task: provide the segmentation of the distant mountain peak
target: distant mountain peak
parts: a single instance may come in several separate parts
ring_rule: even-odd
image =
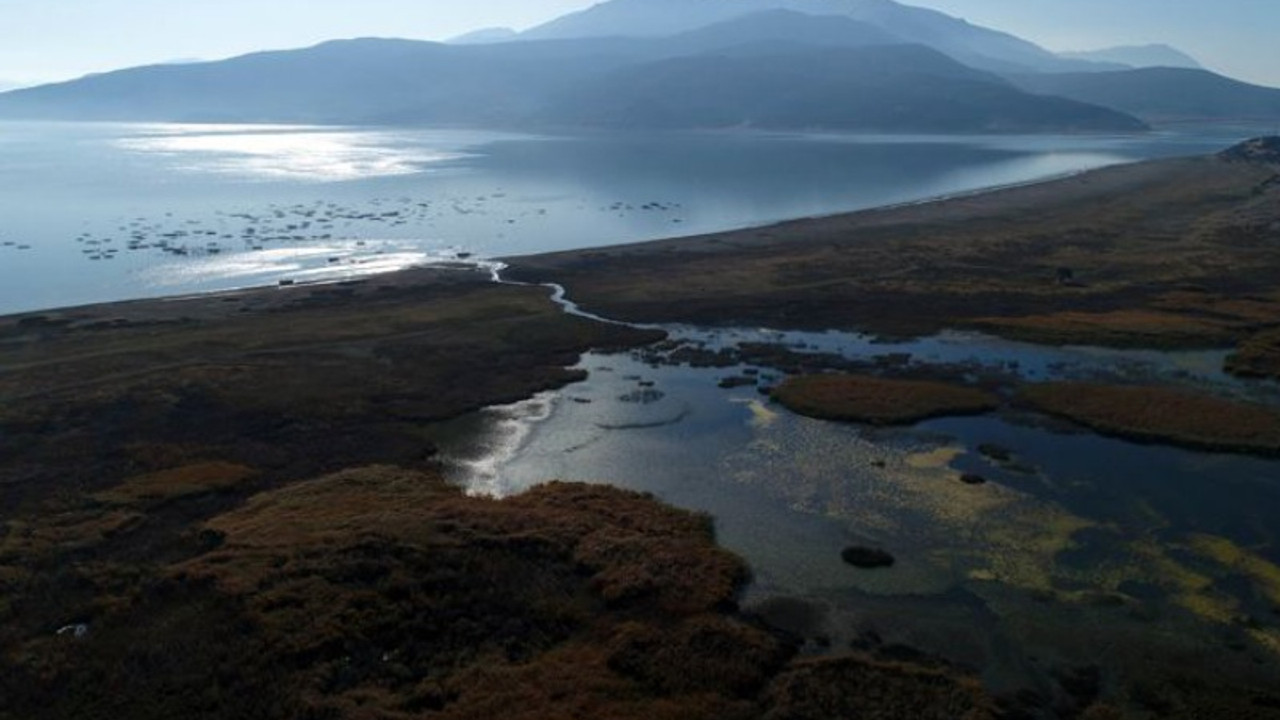
[[[1060,57],[1031,42],[1007,33],[973,24],[938,11],[887,0],[607,0],[584,10],[563,16],[520,34],[521,40],[535,40],[616,37],[657,37],[672,36],[761,11],[786,10],[813,16],[841,16],[873,26],[906,42],[930,46],[974,67],[995,72],[1058,71],[1086,69],[1087,63]]]
[[[702,49],[716,49],[757,42],[794,43],[812,46],[854,46],[902,44],[907,41],[874,25],[858,21],[843,15],[816,16],[786,9],[777,8],[759,11],[670,37],[665,42],[677,48],[684,46]]]
[[[1087,51],[1065,52],[1059,54],[1065,58],[1123,65],[1135,68],[1164,67],[1195,69],[1205,69],[1198,61],[1187,53],[1166,44],[1146,44],[1119,46]]]

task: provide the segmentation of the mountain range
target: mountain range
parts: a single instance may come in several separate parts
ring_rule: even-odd
[[[1249,85],[1185,65],[1195,62],[1171,49],[1125,49],[1072,57],[1059,56],[1025,40],[937,12],[885,0],[610,0],[520,33],[503,29],[482,30],[444,43],[375,38],[334,41],[304,49],[257,53],[217,62],[140,67],[0,94],[0,118],[83,120],[425,124],[528,129],[609,128],[644,129],[761,128],[939,132],[1136,131],[1149,122],[1182,117],[1280,119],[1280,90]],[[1134,68],[1162,57],[1184,64],[1179,68]]]

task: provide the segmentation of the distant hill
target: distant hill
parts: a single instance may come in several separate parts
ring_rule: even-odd
[[[457,36],[446,41],[450,44],[484,44],[510,41],[518,37],[518,33],[514,29],[503,27],[481,29]]]
[[[963,66],[937,51],[920,46],[897,45],[803,51],[744,45],[729,52],[672,59],[623,68],[570,90],[551,105],[546,120],[558,124],[618,128],[719,128],[732,127],[929,132],[1138,131],[1146,127],[1136,119],[1111,110],[1069,100],[1028,95],[1000,78]]]
[[[937,11],[905,5],[889,0],[609,0],[582,11],[567,15],[522,33],[520,37],[527,40],[619,36],[665,36],[685,32],[757,12],[780,9],[820,16],[840,15],[878,28],[901,41],[930,46],[974,67],[1005,72],[1028,71],[1065,71],[1086,69],[1088,64],[1081,61],[1062,58],[1030,42],[1006,33],[974,25]]]
[[[1114,108],[1151,122],[1190,120],[1251,120],[1280,121],[1280,90],[1244,83],[1204,70],[1169,68],[1146,68],[1124,71],[1089,73],[1020,75],[1013,78],[1018,86],[1031,92],[1054,95]]]
[[[884,45],[897,39],[873,26],[845,17],[825,18],[776,11],[742,17],[666,38],[594,38],[457,45],[401,40],[368,39],[332,42],[301,50],[258,53],[218,62],[136,68],[0,95],[0,118],[371,124],[405,123],[509,128],[590,127],[705,128],[735,126],[977,132],[985,131],[1130,130],[1143,127],[1139,121],[1109,110],[1023,92],[1001,78],[965,66],[937,51],[918,46]]]
[[[1184,52],[1165,44],[1151,44],[1135,46],[1122,46],[1089,51],[1059,53],[1060,56],[1071,59],[1126,66],[1134,68],[1164,67],[1194,69],[1205,69],[1198,61]]]
[[[173,66],[150,66],[90,76],[74,81],[20,90],[0,95],[0,117],[73,120],[349,123],[416,123],[494,125],[516,122],[539,110],[547,96],[580,80],[628,61],[630,56],[611,52],[595,43],[538,43],[516,48],[500,45],[455,46],[408,40],[364,39],[328,42],[308,49],[257,53],[218,62]]]

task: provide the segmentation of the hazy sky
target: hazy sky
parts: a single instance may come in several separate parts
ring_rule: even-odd
[[[484,26],[503,25],[523,28],[592,4],[592,0],[233,0],[0,0],[0,81],[36,82],[78,76],[86,73],[146,63],[192,58],[215,59],[260,49],[297,47],[339,37],[378,36],[443,39]],[[1013,32],[1055,50],[1086,49],[1122,43],[1166,42],[1187,50],[1211,67],[1243,79],[1280,86],[1280,44],[1274,39],[1280,28],[1280,0],[917,0],[912,4],[934,7],[977,23]]]

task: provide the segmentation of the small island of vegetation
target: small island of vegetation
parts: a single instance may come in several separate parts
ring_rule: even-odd
[[[879,425],[909,424],[939,416],[978,414],[995,409],[998,404],[996,398],[983,391],[940,382],[889,379],[866,375],[838,374],[820,374],[788,378],[772,391],[772,397],[795,413],[821,419],[857,422]]]

